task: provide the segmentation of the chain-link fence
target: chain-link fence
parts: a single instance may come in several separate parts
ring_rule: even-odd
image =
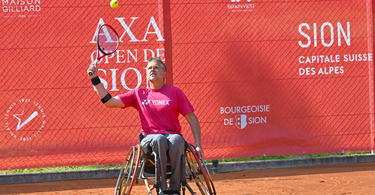
[[[102,104],[94,91],[86,71],[90,63],[96,57],[95,31],[100,24],[109,23],[122,35],[119,49],[115,54],[103,58],[99,64],[102,83],[113,96],[141,87],[148,87],[145,70],[147,58],[158,56],[165,60],[168,68],[167,83],[179,87],[184,91],[194,107],[202,128],[202,140],[206,159],[276,155],[305,154],[332,152],[372,150],[374,113],[372,1],[358,0],[337,1],[241,0],[197,0],[171,1],[163,0],[119,1],[119,7],[113,10],[105,0],[91,2],[64,0],[51,3],[38,0],[12,1],[2,1],[0,50],[2,54],[0,100],[3,123],[0,133],[0,169],[8,169],[76,165],[121,163],[128,148],[137,143],[141,127],[138,112],[134,109],[109,109]],[[188,122],[181,116],[182,133],[189,142],[194,142]]]

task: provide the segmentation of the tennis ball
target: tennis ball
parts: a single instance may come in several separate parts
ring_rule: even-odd
[[[117,8],[118,6],[118,1],[117,0],[113,0],[110,2],[110,6],[113,8]]]

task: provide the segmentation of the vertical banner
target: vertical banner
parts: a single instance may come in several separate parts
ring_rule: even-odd
[[[73,165],[121,163],[129,147],[137,143],[140,130],[139,116],[135,109],[108,109],[100,101],[87,74],[87,69],[96,56],[96,29],[103,23],[109,24],[117,30],[121,37],[119,48],[115,54],[103,57],[98,65],[100,77],[105,88],[114,96],[139,87],[148,87],[145,67],[149,58],[156,57],[164,58],[164,54],[163,11],[160,1],[121,1],[117,9],[110,8],[109,1],[81,2],[66,0],[57,1],[53,3],[41,0],[23,1],[9,1],[1,1],[1,12],[0,19],[2,24],[0,44],[2,56],[1,70],[3,78],[1,82],[1,98],[2,127],[0,131],[0,169],[8,169]]]
[[[268,1],[264,0],[214,1],[199,2],[193,1],[172,1],[173,46],[174,84],[184,89],[192,98],[201,122],[206,152],[210,158],[227,158],[252,156],[302,154],[351,151],[367,151],[371,149],[373,122],[373,46],[371,1],[360,0],[352,1]],[[185,74],[188,69],[192,74]]]

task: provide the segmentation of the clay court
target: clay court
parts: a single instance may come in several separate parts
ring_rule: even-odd
[[[246,171],[214,174],[212,176],[217,194],[221,195],[228,194],[244,195],[257,194],[315,194],[320,194],[325,195],[330,194],[335,195],[358,194],[368,195],[375,194],[375,163],[360,163],[358,164],[322,166],[305,167],[282,169],[253,170]],[[64,181],[28,184],[0,185],[1,190],[0,194],[13,194],[48,195],[52,194],[67,195],[96,195],[113,194],[117,179],[113,179]],[[142,182],[133,186],[132,194],[146,195],[146,189]],[[189,184],[194,185],[194,183]]]

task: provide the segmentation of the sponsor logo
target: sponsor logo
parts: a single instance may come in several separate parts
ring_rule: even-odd
[[[165,50],[163,44],[162,44],[165,40],[162,33],[160,24],[155,20],[154,15],[146,18],[140,17],[114,17],[115,21],[106,21],[102,18],[98,19],[97,28],[92,28],[92,39],[88,42],[96,46],[97,30],[101,24],[109,23],[122,26],[116,29],[120,37],[120,42],[126,42],[127,44],[120,44],[119,48],[111,55],[106,55],[98,62],[106,66],[101,66],[97,71],[109,76],[106,78],[100,78],[106,90],[110,85],[109,91],[118,91],[122,89],[129,90],[136,89],[145,84],[144,88],[148,88],[149,83],[147,79],[144,75],[146,75],[145,67],[149,58],[154,57],[158,57],[165,61]],[[91,60],[95,61],[97,55],[97,51],[96,47],[92,47],[93,49],[91,53]],[[135,79],[124,79],[130,74],[136,75]],[[110,38],[105,34],[98,34],[104,38]],[[131,64],[135,67],[122,66],[125,64]],[[140,63],[144,63],[144,68],[140,67]],[[139,25],[145,22],[148,25]],[[144,43],[153,43],[152,46]],[[120,80],[121,85],[117,84]]]
[[[21,18],[32,17],[36,17],[40,16],[41,6],[41,0],[1,0],[2,4],[1,3],[2,8],[2,12],[6,14],[4,17],[16,17]]]
[[[30,99],[20,99],[14,102],[8,107],[4,116],[6,130],[8,131],[9,136],[17,140],[22,141],[31,141],[40,136],[44,129],[46,122],[45,120],[46,116],[45,112],[41,105],[37,102]]]
[[[255,6],[255,4],[253,3],[249,3],[252,1],[250,0],[231,0],[232,4],[228,4],[226,8],[232,12],[249,12],[254,10]]]
[[[169,105],[170,100],[148,100],[144,99],[142,103],[142,105],[147,105],[151,103],[151,104],[155,106],[164,105]]]
[[[243,129],[247,127],[249,125],[253,125],[266,124],[267,122],[267,115],[270,111],[270,105],[251,105],[250,106],[246,106],[224,107],[220,107],[220,114],[225,116],[223,125],[226,126],[235,126],[239,129]],[[258,115],[258,116],[249,116],[248,118],[247,114],[252,115]],[[232,116],[236,116],[233,119]],[[259,116],[261,114],[263,115]]]
[[[148,100],[144,99],[142,103],[142,105],[148,105],[150,101],[151,100]]]
[[[242,129],[246,127],[247,123],[246,118],[247,120],[247,116],[245,115],[236,115],[236,119],[235,124],[237,127],[237,128]]]
[[[325,76],[344,75],[346,70],[344,66],[348,63],[359,62],[368,62],[373,61],[373,53],[357,53],[359,52],[351,53],[333,53],[325,48],[334,48],[335,51],[342,47],[346,50],[354,45],[356,42],[352,42],[351,38],[355,36],[351,30],[352,23],[349,21],[346,22],[328,22],[320,23],[316,22],[299,24],[298,31],[300,35],[300,39],[298,42],[299,47],[313,49],[317,48],[318,53],[309,53],[309,55],[302,55],[297,58],[299,64],[298,73],[299,76],[307,76],[311,77],[316,76]],[[320,52],[323,49],[330,52],[324,53]]]

